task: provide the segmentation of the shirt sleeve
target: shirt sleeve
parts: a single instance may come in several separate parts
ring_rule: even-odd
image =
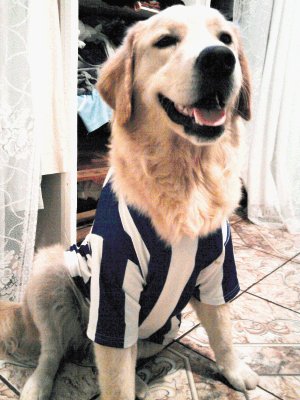
[[[220,305],[230,301],[237,295],[240,289],[238,281],[235,261],[233,251],[232,241],[229,224],[227,223],[222,227],[223,249],[221,255],[212,263],[201,271],[198,277],[194,293],[194,297],[201,302],[212,305]]]
[[[65,260],[69,269],[70,273],[72,277],[81,277],[86,284],[89,280],[91,276],[89,266],[89,261],[91,257],[91,248],[89,240],[89,234],[85,239],[80,245],[81,246],[73,245],[71,246],[68,251],[65,251]]]

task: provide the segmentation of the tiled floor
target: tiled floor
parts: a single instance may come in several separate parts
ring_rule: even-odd
[[[185,310],[179,337],[174,343],[153,359],[139,368],[138,375],[149,384],[149,393],[146,400],[161,400],[174,399],[178,400],[247,399],[251,400],[300,399],[300,235],[292,235],[279,230],[272,231],[258,227],[236,216],[232,220],[232,233],[240,283],[242,290],[232,303],[233,335],[235,344],[242,358],[249,363],[260,376],[260,383],[258,388],[245,394],[233,390],[216,370],[213,354],[208,344],[206,333],[196,319],[195,314],[188,306]],[[96,369],[92,366],[66,363],[59,371],[52,398],[54,400],[84,400],[99,399],[96,381]],[[19,392],[33,369],[6,364],[0,365],[0,400],[17,399]]]

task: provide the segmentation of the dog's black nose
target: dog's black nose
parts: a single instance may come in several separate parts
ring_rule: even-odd
[[[211,77],[227,77],[231,75],[234,70],[235,65],[236,61],[233,52],[225,46],[211,46],[204,49],[199,55],[196,61],[196,68],[202,72],[202,73]]]

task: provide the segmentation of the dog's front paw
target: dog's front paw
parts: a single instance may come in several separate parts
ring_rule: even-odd
[[[222,366],[218,365],[218,368],[220,372],[228,381],[234,388],[240,391],[245,392],[246,390],[250,390],[255,389],[257,385],[259,380],[259,376],[246,364],[240,359],[231,360],[226,366]]]
[[[47,378],[42,380],[33,374],[28,380],[25,385],[21,393],[20,400],[49,400],[50,398],[52,389],[53,381]]]

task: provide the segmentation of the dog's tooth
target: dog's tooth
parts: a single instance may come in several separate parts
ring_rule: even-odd
[[[182,113],[182,106],[178,104],[175,104],[176,109],[180,112]]]
[[[179,112],[184,115],[188,116],[193,117],[193,109],[190,107],[185,106],[178,104],[175,103],[175,107],[177,110]]]
[[[186,107],[182,105],[179,105],[178,107],[178,111],[184,115],[188,115],[187,112]]]
[[[190,116],[190,112],[189,107],[184,107],[183,110],[184,115],[189,116]]]

